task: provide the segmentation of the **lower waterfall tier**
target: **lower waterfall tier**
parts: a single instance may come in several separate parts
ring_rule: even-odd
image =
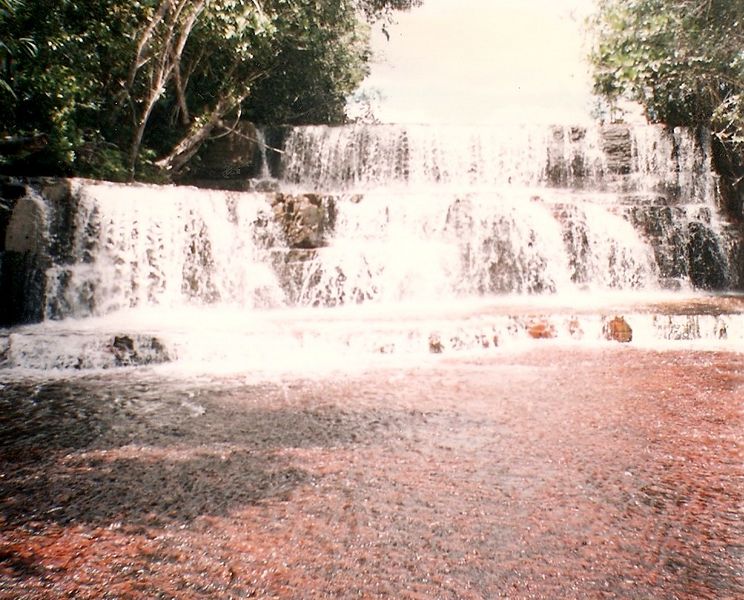
[[[1,274],[8,298],[23,297],[23,304],[4,305],[4,323],[101,315],[134,308],[221,305],[249,310],[293,306],[335,306],[370,302],[387,303],[460,299],[509,294],[589,294],[605,290],[723,290],[741,287],[740,241],[705,203],[669,204],[659,197],[507,186],[463,193],[433,189],[393,193],[381,191],[342,195],[220,192],[179,187],[131,186],[73,181],[66,192],[44,188],[17,200],[7,227]]]
[[[491,300],[398,304],[394,306],[374,304],[329,308],[287,308],[279,310],[228,310],[223,307],[195,307],[176,310],[134,310],[104,317],[52,321],[0,331],[0,388],[3,370],[82,372],[101,369],[148,366],[179,375],[232,373],[275,374],[290,372],[313,376],[330,371],[393,366],[420,366],[440,357],[477,360],[495,353],[520,352],[540,344],[552,344],[559,348],[609,348],[620,345],[657,350],[680,349],[741,351],[744,346],[744,296],[712,296],[669,294],[609,294],[589,298],[534,296],[526,301],[524,297],[512,296]]]

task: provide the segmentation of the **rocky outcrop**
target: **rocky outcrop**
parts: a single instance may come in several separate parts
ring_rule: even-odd
[[[171,361],[169,353],[164,345],[158,338],[149,336],[140,336],[118,335],[114,337],[112,342],[108,348],[113,357],[114,366],[138,366],[152,364],[159,364]]]
[[[40,370],[59,369],[106,369],[131,366],[155,365],[169,362],[176,357],[174,350],[168,348],[159,338],[145,334],[127,334],[111,335],[107,333],[83,332],[76,332],[60,338],[32,333],[14,332],[10,334],[0,332],[0,368],[8,368],[21,367]]]
[[[309,285],[313,288],[322,274],[317,270],[309,271],[309,267],[316,256],[318,250],[329,243],[336,220],[336,207],[334,197],[314,194],[290,194],[276,193],[271,198],[274,222],[279,228],[287,248],[276,248],[273,254],[273,265],[288,300],[293,303],[299,302],[304,287]]]
[[[729,216],[740,224],[744,226],[744,154],[736,152],[722,143],[717,137],[713,137],[711,141],[713,165],[720,176],[719,187],[723,208]]]
[[[567,322],[567,327],[570,337],[574,339],[582,339],[584,336],[584,331],[579,320],[575,317],[573,317]]]
[[[438,333],[432,333],[429,337],[428,344],[429,352],[433,354],[440,354],[444,351],[444,346],[440,336]]]

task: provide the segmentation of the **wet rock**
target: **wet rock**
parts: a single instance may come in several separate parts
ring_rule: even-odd
[[[632,143],[630,129],[627,125],[620,124],[605,125],[602,129],[602,142],[603,148],[606,158],[608,170],[612,173],[619,174],[626,174],[631,171],[632,153]]]
[[[43,204],[36,198],[29,196],[25,196],[15,202],[5,233],[4,249],[10,252],[27,253],[38,253],[44,250],[46,233]]]
[[[571,318],[568,323],[568,329],[570,336],[574,339],[580,339],[584,337],[584,332],[578,319],[576,318]]]
[[[450,347],[454,350],[463,350],[466,346],[465,342],[461,338],[457,336],[453,336],[449,338]]]
[[[284,232],[287,243],[292,249],[315,249],[325,246],[327,236],[334,227],[336,214],[334,198],[313,194],[293,195],[276,193],[272,203],[275,219]]]
[[[29,193],[15,200],[4,199],[0,204],[0,291],[0,326],[41,321],[42,316],[46,273],[49,264],[49,243],[46,227],[46,209],[43,201],[38,195]]]
[[[727,278],[726,259],[719,240],[713,231],[702,222],[697,221],[690,224],[687,249],[689,260],[689,274],[690,280],[695,287],[708,290],[721,290],[726,288],[728,284]]]
[[[428,344],[429,352],[433,354],[440,354],[443,352],[444,348],[439,334],[433,333],[429,336]]]
[[[279,181],[272,179],[259,179],[257,180],[251,180],[251,190],[254,191],[264,193],[274,193],[279,191]]]
[[[115,336],[111,347],[111,351],[114,356],[116,366],[128,366],[138,363],[138,356],[135,350],[133,339],[128,336]]]
[[[8,357],[10,349],[10,340],[9,336],[0,336],[0,367],[6,365],[8,361]]]
[[[554,326],[550,323],[543,320],[532,321],[527,324],[526,329],[529,336],[534,339],[551,339],[556,337],[556,331]]]
[[[715,328],[716,326],[716,335],[718,339],[723,340],[728,339],[728,332],[726,323],[719,317],[716,321]]]
[[[476,334],[476,343],[480,345],[484,349],[488,349],[493,344],[494,348],[498,346],[498,337],[494,334],[491,340],[486,334]]]
[[[622,316],[615,316],[613,319],[606,322],[603,327],[603,335],[607,340],[616,341],[622,343],[627,343],[632,341],[632,329],[630,326]]]
[[[700,339],[701,336],[699,318],[695,315],[670,315],[666,316],[659,315],[654,316],[653,323],[662,338],[677,341],[684,340],[691,340]]]

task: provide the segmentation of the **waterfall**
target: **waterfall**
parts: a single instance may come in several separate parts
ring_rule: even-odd
[[[271,178],[267,148],[268,148],[265,133],[262,129],[256,129],[256,142],[260,158],[260,165],[259,180],[267,180]]]
[[[300,302],[323,304],[455,295],[575,293],[585,290],[657,290],[661,288],[724,288],[730,281],[726,257],[721,252],[714,273],[702,273],[693,263],[696,245],[721,247],[722,231],[716,212],[715,183],[710,165],[708,141],[683,128],[669,132],[658,126],[593,128],[529,127],[379,126],[359,125],[344,127],[297,127],[289,133],[281,176],[284,185],[296,191],[317,190],[337,195],[335,237],[305,268]]]
[[[667,304],[711,290],[741,289],[730,224],[719,212],[708,138],[682,128],[668,131],[656,126],[599,126],[592,127],[351,125],[298,127],[287,130],[274,183],[264,192],[231,192],[172,186],[125,185],[72,179],[65,193],[31,185],[27,197],[17,203],[6,231],[6,252],[0,256],[0,273],[6,286],[20,273],[26,294],[44,322],[36,328],[0,334],[0,364],[88,366],[156,361],[164,339],[172,340],[168,356],[189,357],[196,349],[187,332],[201,330],[200,351],[222,356],[239,349],[244,361],[286,360],[287,349],[331,348],[342,355],[352,347],[374,352],[429,347],[433,332],[451,348],[483,347],[512,338],[529,337],[531,313],[539,314],[552,334],[576,338],[577,314],[583,314],[581,330],[599,339],[612,306],[632,307],[646,339],[725,338],[743,330],[732,320],[736,306],[706,308],[707,318],[691,322],[679,315],[655,315],[640,307],[664,297]],[[65,356],[54,342],[43,342],[41,332],[67,332]],[[43,250],[25,248],[22,236],[35,238]],[[99,328],[107,329],[105,342],[89,337]],[[87,332],[72,346],[70,328]],[[263,136],[263,177],[269,177]]]
[[[124,309],[153,305],[170,308],[186,304],[236,304],[246,307],[282,305],[283,297],[270,261],[272,247],[282,242],[268,214],[269,209],[262,194],[219,192],[176,187],[130,186],[75,181],[71,191],[76,201],[68,253],[47,270],[46,317],[103,315]]]

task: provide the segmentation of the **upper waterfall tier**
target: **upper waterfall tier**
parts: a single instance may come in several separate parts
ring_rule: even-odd
[[[339,127],[315,126],[292,128],[285,141],[280,176],[284,182],[306,190],[363,190],[394,186],[450,186],[459,190],[509,185],[565,187],[612,191],[671,194],[683,202],[708,201],[715,188],[711,175],[708,140],[687,129],[668,130],[658,126],[599,125],[594,127],[496,126],[352,125]]]

